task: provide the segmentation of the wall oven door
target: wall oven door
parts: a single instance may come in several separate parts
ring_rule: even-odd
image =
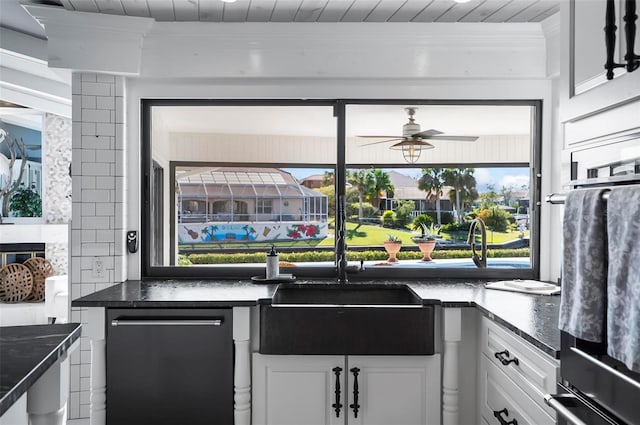
[[[553,395],[547,395],[545,398],[546,403],[554,409],[558,415],[558,425],[622,425],[619,419],[615,418],[608,412],[604,410],[601,406],[595,405],[586,397],[578,393],[563,385],[558,384],[558,390],[559,394]]]
[[[580,425],[585,424],[605,424],[640,425],[640,374],[631,371],[620,362],[606,355],[606,345],[578,339],[567,333],[561,331],[561,381],[558,385],[558,395],[549,395],[545,397],[547,403],[557,411],[560,424]]]

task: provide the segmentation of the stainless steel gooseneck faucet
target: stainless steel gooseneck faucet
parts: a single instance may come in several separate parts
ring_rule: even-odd
[[[472,259],[476,266],[480,268],[487,268],[487,242],[486,227],[484,221],[479,218],[475,218],[471,223],[469,231],[467,243],[471,245],[472,253]],[[475,236],[477,226],[479,226],[481,234],[481,257],[479,257],[476,251],[476,247]]]

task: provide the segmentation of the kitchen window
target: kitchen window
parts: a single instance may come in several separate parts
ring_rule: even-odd
[[[299,277],[335,277],[337,236],[344,227],[349,265],[365,265],[353,278],[500,277],[536,278],[539,232],[537,175],[539,168],[541,101],[297,101],[232,101],[144,100],[143,105],[144,193],[148,193],[143,230],[144,272],[145,277],[248,277],[264,273],[265,252],[274,244],[280,253],[281,265]],[[470,220],[478,216],[487,223],[488,256],[487,269],[475,267],[467,240]],[[390,236],[403,240],[397,262],[391,262],[384,243]],[[436,239],[431,261],[425,261],[420,242],[424,239]],[[396,144],[419,139],[419,156]],[[417,139],[406,131],[420,132]]]

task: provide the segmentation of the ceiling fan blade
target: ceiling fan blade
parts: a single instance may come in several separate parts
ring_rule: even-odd
[[[417,138],[424,138],[441,134],[443,134],[443,132],[434,129],[430,129],[412,135],[412,137]]]
[[[366,146],[379,144],[393,141],[400,140],[404,140],[404,139],[400,137],[401,138],[396,138],[384,140],[376,142],[368,143],[360,145],[360,147]]]
[[[430,136],[424,137],[425,139],[432,140],[447,140],[452,141],[473,142],[475,141],[480,137],[476,136],[452,136],[446,135],[448,136]]]
[[[394,135],[359,135],[355,137],[364,138],[397,138],[402,136]]]

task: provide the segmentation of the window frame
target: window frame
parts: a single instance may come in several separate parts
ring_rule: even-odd
[[[248,280],[250,276],[262,274],[265,267],[232,267],[218,266],[214,267],[200,266],[152,266],[152,207],[153,203],[151,182],[152,170],[152,147],[151,142],[152,127],[151,111],[155,106],[328,106],[333,108],[336,119],[336,164],[265,164],[251,163],[252,166],[329,168],[335,167],[336,200],[345,195],[346,185],[346,169],[351,168],[378,166],[380,164],[346,163],[346,106],[351,104],[428,105],[528,106],[532,107],[531,152],[529,164],[521,163],[434,164],[420,163],[419,167],[453,168],[458,167],[505,167],[528,166],[530,173],[531,216],[530,241],[530,268],[507,269],[503,268],[435,268],[426,270],[422,268],[370,268],[356,274],[349,274],[349,280],[360,280],[419,279],[423,280],[446,279],[468,280],[491,279],[538,279],[540,274],[540,253],[542,122],[543,100],[461,100],[371,99],[337,99],[329,100],[277,99],[226,100],[216,99],[141,99],[141,191],[143,195],[141,213],[141,239],[142,279],[174,278],[209,279],[237,279]],[[296,270],[297,277],[305,279],[324,278],[337,278],[335,266],[304,266]],[[417,164],[385,164],[384,168],[415,168]],[[335,216],[336,229],[344,227],[344,218]],[[175,182],[174,167],[171,165],[170,184],[174,187]],[[171,217],[175,217],[175,203],[170,204]],[[170,256],[175,256],[175,248],[172,243]],[[231,163],[216,163],[222,166],[231,166]],[[174,231],[173,219],[170,228]],[[181,163],[171,161],[172,165]]]

